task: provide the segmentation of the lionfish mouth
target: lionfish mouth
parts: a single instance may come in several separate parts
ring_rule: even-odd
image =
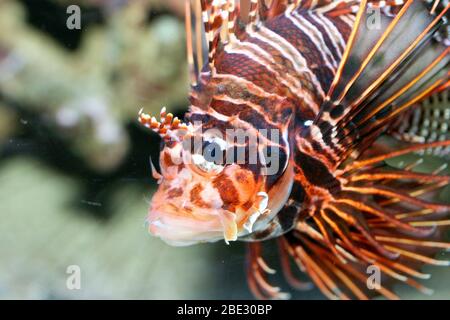
[[[151,206],[146,221],[150,233],[154,236],[159,237],[168,244],[174,246],[186,246],[195,244],[201,242],[214,242],[224,238],[223,225],[219,216],[221,209],[197,210],[193,210],[185,201],[181,202],[171,202],[166,199],[164,190],[158,190],[154,195],[151,202]],[[164,179],[163,175],[157,172],[151,163],[153,176],[161,183]]]
[[[191,212],[169,205],[164,205],[156,208],[151,208],[147,219],[148,229],[151,234],[160,238],[171,246],[186,246],[195,244],[201,242],[214,242],[223,239],[223,229],[219,216],[212,214],[203,217],[193,216]]]
[[[252,231],[252,227],[258,218],[265,215],[267,210],[244,212],[240,210],[233,212],[221,209],[212,209],[207,213],[200,213],[196,211],[187,210],[172,204],[164,204],[160,206],[151,206],[147,220],[149,232],[153,235],[159,237],[168,244],[175,246],[186,246],[204,242],[215,242],[223,239],[227,244],[232,241],[236,241],[240,237],[250,234]]]
[[[228,245],[228,243],[250,235],[254,232],[259,232],[265,229],[275,217],[277,213],[286,201],[292,184],[292,176],[288,174],[280,182],[277,188],[270,193],[270,197],[264,192],[259,192],[257,196],[259,200],[247,211],[237,207],[235,212],[225,210],[222,208],[213,208],[203,209],[199,208],[191,209],[188,205],[177,203],[170,203],[166,201],[161,201],[161,195],[159,191],[154,195],[147,219],[148,229],[151,234],[160,238],[170,245],[177,246],[186,246],[204,242],[215,242],[223,239]]]
[[[221,240],[228,242],[237,240],[238,236],[238,232],[237,217],[236,213],[225,210],[221,208],[191,208],[187,203],[169,202],[164,198],[164,192],[157,191],[153,197],[147,218],[148,229],[151,234],[160,238],[171,246],[186,246],[204,242],[215,242]]]

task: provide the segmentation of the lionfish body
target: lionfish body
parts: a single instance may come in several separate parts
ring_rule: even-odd
[[[440,241],[443,226],[448,225],[449,205],[433,202],[432,194],[449,184],[450,177],[439,174],[445,168],[438,168],[431,174],[417,173],[414,162],[400,169],[389,167],[386,160],[409,153],[431,150],[444,157],[450,145],[448,131],[450,106],[438,104],[443,116],[438,127],[429,125],[427,135],[417,129],[417,117],[434,111],[435,103],[426,103],[438,95],[447,99],[450,58],[446,33],[449,4],[438,1],[281,1],[195,1],[194,10],[197,20],[193,23],[190,1],[186,1],[186,18],[189,60],[192,80],[191,106],[184,123],[162,110],[160,121],[141,112],[139,120],[165,138],[160,158],[161,174],[153,172],[160,185],[152,200],[148,220],[150,232],[175,245],[186,245],[199,242],[244,240],[249,242],[247,273],[251,290],[260,298],[282,298],[287,296],[267,282],[267,274],[272,272],[261,257],[261,240],[278,238],[282,268],[288,282],[299,290],[310,286],[299,280],[291,269],[291,258],[328,298],[367,298],[373,295],[366,285],[368,265],[376,267],[388,278],[406,283],[424,292],[429,291],[415,280],[430,277],[417,269],[424,263],[447,266],[450,262],[437,260],[431,257],[437,250],[450,248],[450,244]],[[393,151],[379,141],[381,134],[399,138],[405,146]],[[397,298],[390,288],[392,282],[387,280],[372,290],[389,298]],[[197,35],[195,42],[192,36],[193,27]],[[203,25],[198,23],[200,12]]]

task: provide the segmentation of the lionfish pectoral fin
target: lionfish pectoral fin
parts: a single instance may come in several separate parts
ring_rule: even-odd
[[[421,1],[408,0],[393,19],[381,14],[377,22],[371,22],[371,18],[367,13],[367,1],[362,1],[355,21],[355,25],[338,69],[318,116],[311,127],[312,131],[319,132],[325,148],[329,149],[338,165],[350,155],[356,156],[375,141],[378,137],[394,119],[420,101],[439,90],[449,82],[448,66],[450,61],[449,48],[434,40],[433,36],[441,26],[448,22],[443,18],[448,12],[450,5],[448,5],[435,16],[430,16],[428,10]]]
[[[426,294],[433,292],[419,283],[416,279],[428,279],[430,275],[419,270],[422,264],[441,266],[450,266],[450,261],[434,259],[434,255],[441,250],[450,248],[450,243],[441,242],[442,233],[449,224],[450,204],[434,202],[429,194],[450,184],[450,175],[440,175],[445,168],[441,166],[429,174],[413,171],[419,162],[412,163],[400,168],[394,169],[385,163],[391,159],[426,149],[450,146],[450,140],[419,144],[389,151],[378,148],[372,152],[364,152],[359,159],[346,163],[343,169],[334,173],[335,177],[341,182],[341,191],[333,193],[331,197],[324,198],[319,207],[306,207],[309,212],[304,219],[298,221],[294,230],[285,236],[281,242],[283,251],[308,275],[325,296],[331,299],[346,299],[351,298],[366,299],[375,295],[381,295],[389,299],[399,299],[391,289],[395,282],[402,282]],[[378,271],[380,282],[372,283],[368,282],[368,275]]]
[[[275,270],[269,267],[262,256],[262,245],[258,242],[253,242],[248,244],[247,248],[247,277],[249,286],[254,295],[259,299],[263,300],[268,299],[275,299],[282,300],[291,298],[289,294],[281,291],[279,287],[274,286],[268,281],[267,276],[275,273]]]
[[[391,289],[394,282],[402,282],[428,295],[432,291],[420,284],[416,279],[427,279],[430,275],[419,271],[421,264],[448,266],[449,262],[432,258],[440,250],[450,248],[450,243],[441,242],[442,235],[439,231],[449,225],[450,204],[436,202],[429,194],[450,184],[450,175],[441,175],[440,169],[428,174],[415,172],[415,163],[394,169],[386,164],[388,160],[422,150],[450,147],[450,140],[416,144],[393,150],[371,149],[375,142],[389,127],[398,115],[402,115],[416,103],[448,86],[449,77],[448,66],[450,61],[449,48],[432,38],[437,30],[449,21],[442,18],[449,12],[450,5],[437,11],[433,17],[422,2],[409,0],[405,3],[394,17],[382,16],[379,29],[369,30],[370,23],[367,9],[368,1],[362,1],[340,65],[318,115],[308,131],[297,136],[294,154],[298,167],[296,179],[305,190],[307,202],[305,217],[296,221],[295,229],[283,237],[282,248],[301,269],[306,272],[318,288],[330,299],[366,299],[378,294],[390,299],[399,299]],[[380,273],[380,281],[368,282],[368,273]],[[318,174],[311,174],[313,167]]]

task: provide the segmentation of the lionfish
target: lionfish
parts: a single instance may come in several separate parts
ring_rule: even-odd
[[[239,240],[248,242],[247,273],[249,287],[258,299],[281,299],[289,296],[268,281],[274,271],[263,258],[263,241],[276,238],[279,246],[280,266],[288,283],[300,291],[314,285],[329,299],[364,299],[379,295],[392,299],[399,298],[392,289],[395,283],[403,282],[426,294],[431,291],[417,281],[431,276],[420,271],[422,264],[450,266],[450,261],[435,259],[436,252],[450,249],[450,244],[443,239],[449,220],[450,204],[436,202],[436,194],[450,184],[450,176],[442,174],[445,165],[428,174],[416,169],[420,161],[395,166],[388,163],[396,157],[429,151],[446,159],[450,150],[449,55],[449,1],[289,0],[201,0],[193,2],[186,0],[187,55],[191,78],[190,107],[183,122],[162,108],[160,121],[140,111],[139,122],[163,137],[160,158],[160,173],[151,167],[159,186],[152,199],[147,220],[149,231],[174,246],[222,240],[229,242]],[[372,266],[380,271],[383,281],[370,288],[367,284],[367,269]],[[306,274],[312,282],[301,280],[300,273]],[[268,169],[276,161],[275,169]]]

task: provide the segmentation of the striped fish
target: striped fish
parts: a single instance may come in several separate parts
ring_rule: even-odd
[[[139,121],[163,137],[163,146],[159,160],[161,172],[152,171],[160,186],[152,199],[147,220],[149,231],[171,245],[187,245],[203,242],[243,240],[249,243],[247,274],[250,288],[256,297],[264,299],[288,298],[288,294],[268,283],[268,275],[274,271],[266,265],[262,256],[262,240],[278,239],[282,268],[288,282],[296,289],[308,288],[309,284],[299,280],[291,269],[291,259],[329,299],[369,298],[377,294],[394,299],[398,297],[391,289],[393,282],[403,282],[425,293],[430,291],[416,280],[430,277],[419,270],[422,264],[449,266],[449,261],[437,260],[432,257],[438,250],[450,248],[450,244],[442,241],[442,232],[449,223],[450,204],[435,202],[430,195],[449,184],[450,177],[442,174],[440,168],[429,174],[415,172],[414,164],[401,168],[392,168],[386,163],[392,158],[425,150],[449,150],[447,104],[442,108],[444,116],[436,120],[441,134],[431,137],[431,128],[437,127],[429,116],[441,108],[433,99],[444,97],[448,100],[449,72],[448,21],[450,4],[446,1],[380,1],[220,0],[187,1],[186,7],[187,52],[191,78],[190,109],[183,121],[162,109],[159,120],[140,111]],[[367,271],[372,266],[383,274],[383,281],[372,288],[367,287]],[[398,138],[404,147],[393,150],[380,139],[387,135]]]

